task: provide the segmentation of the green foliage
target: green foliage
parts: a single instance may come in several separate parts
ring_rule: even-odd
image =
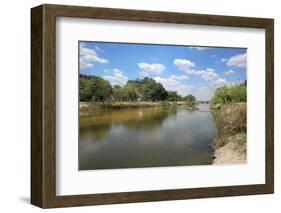
[[[124,96],[123,94],[123,90],[121,86],[119,85],[115,85],[113,88],[113,100],[116,101],[123,101]]]
[[[130,80],[126,83],[131,85],[134,87],[139,99],[143,101],[155,101],[166,100],[168,96],[168,93],[162,85],[163,84],[158,83],[153,79],[146,77],[143,79]]]
[[[113,95],[112,97],[113,101],[120,101],[118,102],[125,101],[135,101],[137,100],[137,96],[136,89],[134,86],[134,85],[128,83],[123,87],[122,87],[119,85],[115,85],[113,88]]]
[[[187,102],[187,104],[192,105],[196,104],[196,100],[195,96],[191,95],[188,95],[184,97],[183,100]]]
[[[192,105],[196,103],[196,99],[193,95],[189,95],[183,98],[174,91],[166,91],[162,84],[158,83],[153,79],[147,77],[143,79],[129,80],[122,88],[119,84],[112,87],[109,82],[100,77],[96,76],[80,75],[79,81],[80,83],[79,89],[81,102],[103,102],[108,101],[123,102],[142,101],[146,102],[169,101],[184,101],[188,103],[186,104]]]
[[[123,99],[121,100],[126,101],[136,101],[137,99],[137,95],[136,90],[134,86],[135,85],[129,84],[128,83],[123,87],[122,92],[123,90]]]
[[[167,100],[170,101],[179,101],[183,98],[179,95],[178,95],[176,91],[169,91],[168,94]]]
[[[112,93],[112,88],[108,81],[107,81],[100,77],[95,76],[81,75],[80,74],[79,83],[80,101],[85,102],[95,101],[99,102],[103,102],[109,100]]]
[[[247,83],[245,80],[242,84],[228,87],[227,86],[221,87],[216,90],[212,99],[211,100],[211,104],[213,109],[212,112],[218,131],[218,136],[215,143],[215,147],[220,147],[224,145],[229,141],[233,141],[244,144],[246,143],[246,138],[241,136],[246,135],[247,127],[247,108],[246,104],[247,94]]]
[[[247,96],[247,85],[246,81],[242,83],[243,84],[228,87],[226,86],[221,87],[216,89],[216,90],[212,99],[211,100],[211,104],[225,104],[239,102],[246,102]]]

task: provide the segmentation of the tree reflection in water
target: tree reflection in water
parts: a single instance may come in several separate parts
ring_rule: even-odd
[[[172,106],[167,106],[163,107],[155,107],[124,109],[115,110],[111,109],[96,110],[91,114],[84,116],[80,116],[79,157],[79,170],[100,169],[129,168],[160,166],[199,165],[211,164],[212,159],[212,154],[211,143],[216,134],[216,129],[209,112],[191,111],[186,110],[182,107]]]

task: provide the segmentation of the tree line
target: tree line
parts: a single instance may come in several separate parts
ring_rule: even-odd
[[[150,101],[154,102],[161,101],[185,101],[194,104],[196,103],[196,98],[192,95],[183,96],[179,95],[176,91],[167,91],[161,83],[157,83],[154,79],[146,77],[142,79],[128,80],[124,86],[116,85],[112,87],[110,83],[106,80],[100,77],[80,74],[79,77],[79,84],[80,102],[110,102],[114,101],[118,102],[139,101]]]
[[[230,86],[224,86],[216,89],[213,96],[211,100],[211,104],[225,104],[239,102],[246,102],[247,98],[247,81],[245,80],[244,82],[238,85]]]

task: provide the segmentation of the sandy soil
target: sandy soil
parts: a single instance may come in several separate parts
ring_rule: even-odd
[[[233,136],[227,139],[227,143],[223,146],[219,148],[215,149],[214,156],[213,164],[241,164],[246,163],[246,144],[241,144],[237,143],[237,137],[239,137],[239,135],[237,136]]]

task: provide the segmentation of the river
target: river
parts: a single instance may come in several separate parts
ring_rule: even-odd
[[[204,165],[212,164],[212,158],[213,154],[212,145],[213,140],[217,133],[217,130],[207,104],[200,104],[198,111],[192,111],[188,110],[183,106],[169,106],[138,108],[116,109],[102,109],[94,111],[91,115],[80,115],[79,145],[79,170],[126,168],[156,167],[163,166]]]

